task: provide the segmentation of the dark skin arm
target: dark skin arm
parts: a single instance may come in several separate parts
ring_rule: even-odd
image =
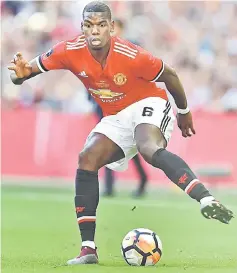
[[[187,101],[183,86],[182,85],[178,76],[174,69],[170,67],[166,64],[164,64],[164,70],[160,77],[158,78],[157,82],[164,82],[168,90],[173,97],[177,106],[179,109],[183,109],[187,108]],[[193,125],[192,117],[191,112],[186,113],[188,114],[177,114],[177,116],[178,126],[182,132],[182,136],[185,137],[191,137],[195,132]]]
[[[36,60],[34,59],[29,62],[25,60],[20,52],[18,52],[14,57],[14,58],[11,62],[12,65],[8,66],[8,69],[14,72],[10,74],[10,76],[13,83],[17,85],[21,85],[24,81],[36,76],[37,75],[42,73],[39,69],[37,65]]]

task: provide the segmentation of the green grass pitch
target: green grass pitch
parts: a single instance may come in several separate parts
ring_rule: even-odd
[[[183,273],[237,273],[237,221],[235,217],[230,225],[225,225],[213,220],[207,220],[200,215],[199,204],[183,194],[172,191],[157,190],[143,199],[135,200],[129,197],[129,193],[120,193],[114,198],[101,198],[97,218],[97,232],[96,239],[100,261],[100,265],[65,266],[65,262],[79,253],[80,239],[74,212],[74,194],[72,189],[64,188],[36,188],[9,186],[2,186],[2,273],[72,273],[76,272],[91,273],[128,273],[132,272]],[[126,264],[120,253],[120,244],[125,234],[134,228],[141,227],[152,229],[159,235],[163,243],[163,255],[160,262],[155,267],[132,267]],[[237,214],[237,196],[236,192],[225,193],[218,191],[217,196]],[[135,205],[136,209],[132,210]]]

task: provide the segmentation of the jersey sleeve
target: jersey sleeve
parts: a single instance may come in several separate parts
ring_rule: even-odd
[[[46,72],[51,70],[64,69],[68,69],[67,61],[66,57],[65,46],[65,42],[60,42],[54,46],[48,51],[42,54],[37,57],[36,58],[37,65],[41,72]]]
[[[143,49],[141,49],[137,57],[136,68],[135,66],[136,75],[139,77],[151,82],[155,82],[160,77],[164,70],[164,64],[162,60],[154,56],[150,53],[146,51]]]

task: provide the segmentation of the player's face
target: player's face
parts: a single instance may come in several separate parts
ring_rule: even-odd
[[[113,30],[113,21],[109,20],[106,13],[104,12],[85,12],[84,17],[84,19],[82,25],[82,30],[88,43],[90,48],[97,50],[101,49],[107,44],[110,39],[111,35],[111,33]]]

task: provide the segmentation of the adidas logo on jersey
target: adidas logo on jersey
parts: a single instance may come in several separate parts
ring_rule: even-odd
[[[85,71],[81,71],[83,72],[78,73],[78,75],[84,77],[88,77],[88,76]]]

